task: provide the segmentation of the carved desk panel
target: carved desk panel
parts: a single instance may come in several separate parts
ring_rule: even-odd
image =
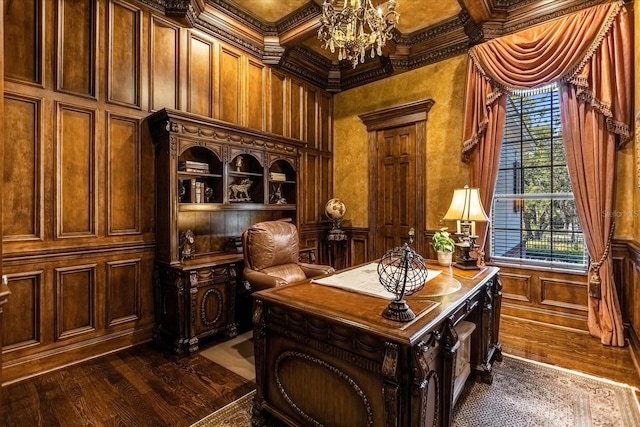
[[[497,267],[486,267],[483,271],[471,273],[448,269],[441,273],[443,281],[448,274],[460,282],[460,289],[447,295],[429,296],[429,281],[426,288],[406,299],[410,306],[419,307],[428,300],[439,304],[406,324],[384,319],[381,314],[389,302],[384,299],[308,282],[301,282],[254,293],[254,337],[257,391],[253,409],[255,426],[263,426],[273,417],[290,426],[449,426],[452,409],[456,357],[460,344],[455,327],[462,319],[477,325],[470,339],[470,361],[472,377],[491,383],[492,363],[502,357],[498,339],[500,300],[501,293]]]

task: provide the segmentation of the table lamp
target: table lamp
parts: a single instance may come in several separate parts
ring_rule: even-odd
[[[443,220],[457,220],[457,233],[454,234],[460,239],[455,245],[460,248],[462,255],[457,257],[457,260],[454,266],[461,269],[468,270],[480,269],[477,265],[477,258],[472,257],[470,252],[478,247],[476,243],[477,236],[475,233],[475,222],[480,221],[485,222],[489,221],[481,202],[478,188],[470,188],[466,186],[461,189],[455,189],[449,209],[444,215]]]

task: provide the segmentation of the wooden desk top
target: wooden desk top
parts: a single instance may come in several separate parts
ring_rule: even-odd
[[[416,318],[408,322],[397,322],[386,319],[382,315],[383,310],[389,305],[389,300],[325,285],[316,284],[308,280],[254,293],[254,298],[269,303],[274,303],[284,307],[310,314],[334,323],[341,323],[347,326],[378,335],[384,336],[388,340],[402,344],[412,345],[433,328],[445,317],[450,315],[461,303],[471,296],[483,285],[498,273],[499,267],[485,267],[481,270],[466,271],[429,264],[429,269],[442,270],[441,274],[428,282],[425,288],[411,296],[405,298],[409,306],[416,314]],[[441,287],[443,281],[459,281],[460,287],[456,292],[438,296],[433,294],[432,289]]]

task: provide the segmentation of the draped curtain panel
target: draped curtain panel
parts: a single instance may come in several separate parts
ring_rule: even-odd
[[[506,98],[508,94],[524,94],[556,85],[560,86],[563,135],[572,186],[588,252],[591,259],[588,322],[590,333],[607,345],[624,346],[621,312],[612,273],[612,262],[609,253],[611,223],[613,204],[613,179],[615,175],[615,150],[630,139],[630,131],[633,47],[629,15],[622,0],[595,6],[512,35],[493,40],[470,49],[466,92],[463,155],[471,164],[473,185],[479,187],[484,207],[491,207],[496,180],[504,126]],[[486,233],[481,241],[482,246],[486,240]]]

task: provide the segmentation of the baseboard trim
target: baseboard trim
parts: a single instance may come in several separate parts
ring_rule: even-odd
[[[142,327],[128,330],[100,337],[77,344],[57,348],[13,360],[4,361],[2,365],[2,386],[4,386],[59,369],[112,353],[120,350],[151,341],[153,325],[147,325]],[[79,355],[79,358],[68,363],[69,355]]]
[[[640,378],[640,341],[637,335],[633,329],[634,328],[627,328],[630,353],[637,373]]]
[[[530,321],[555,327],[559,327],[570,330],[581,331],[588,331],[586,315],[578,315],[550,310],[541,309],[536,307],[526,307],[521,305],[510,303],[503,298],[502,305],[502,315],[510,316],[517,319]]]

